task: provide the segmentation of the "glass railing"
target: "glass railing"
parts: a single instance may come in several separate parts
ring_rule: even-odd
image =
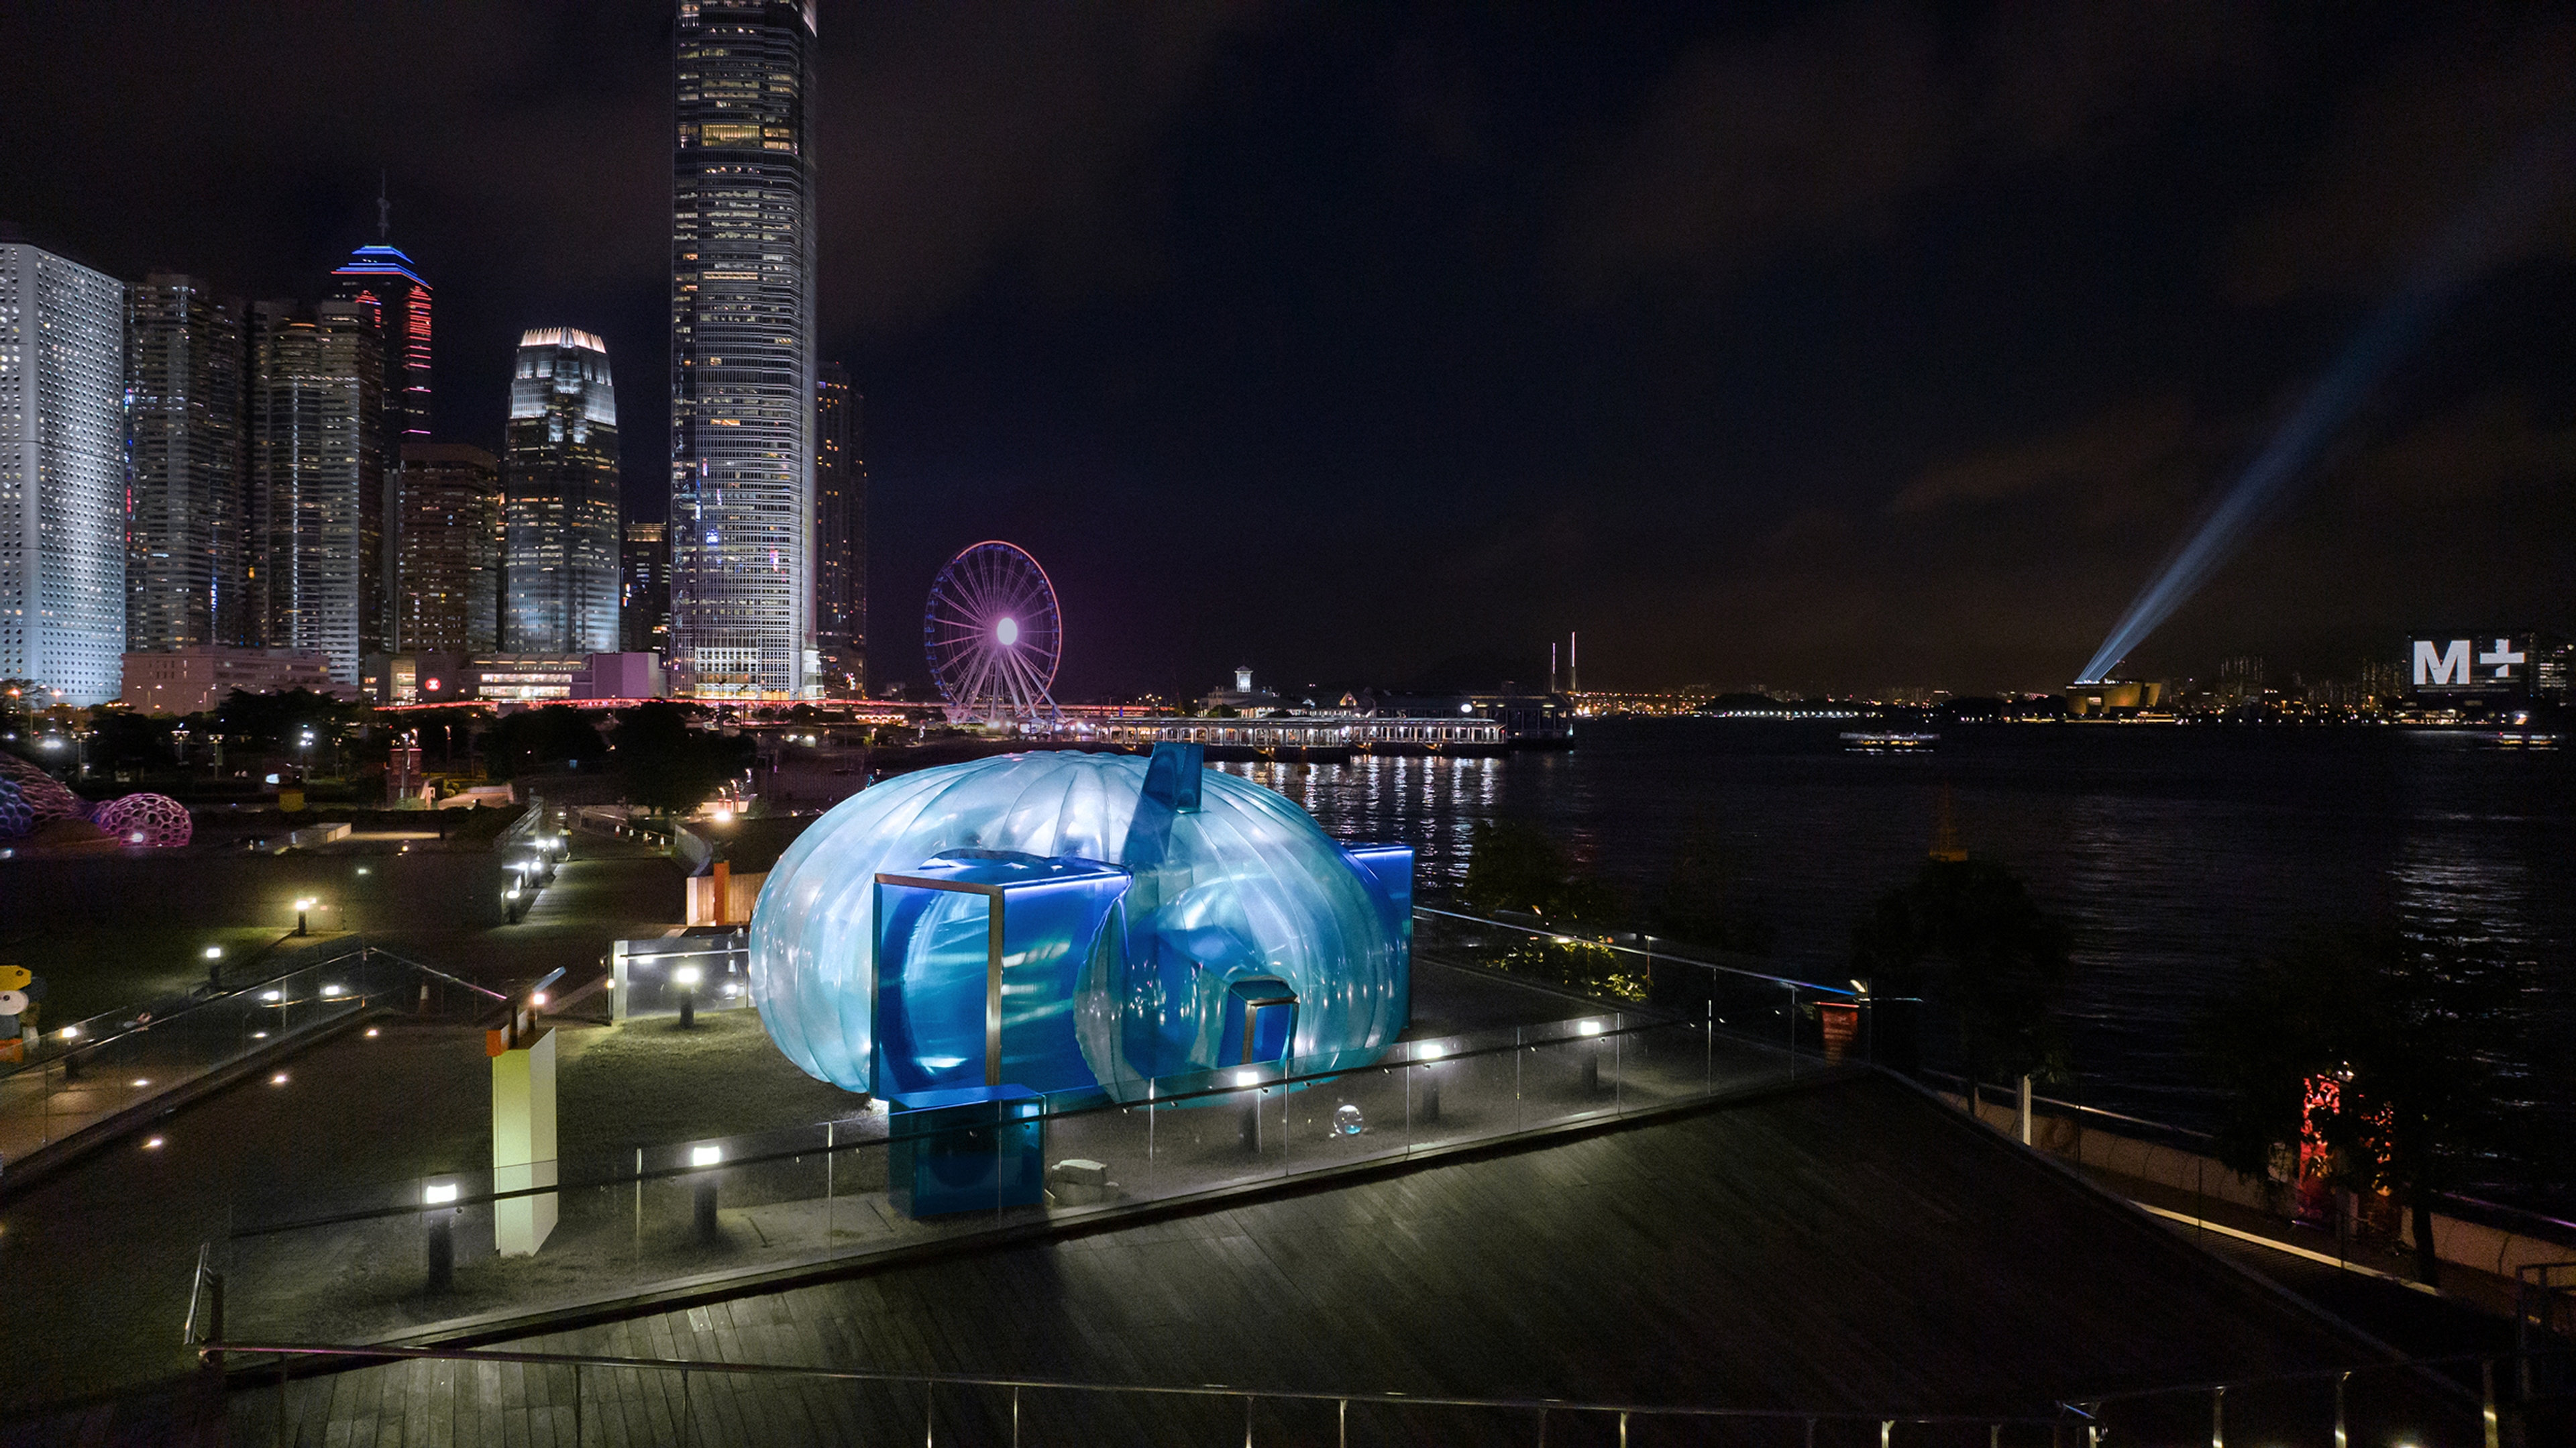
[[[1373,1059],[1351,1053],[1139,1082],[1115,1100],[1098,1091],[1049,1097],[1024,1092],[959,1108],[860,1115],[781,1131],[572,1153],[505,1178],[482,1166],[236,1210],[237,1229],[210,1258],[225,1283],[225,1336],[273,1341],[379,1342],[719,1283],[740,1282],[952,1238],[1020,1230],[1656,1111],[1784,1081],[1823,1064],[1776,1041],[1643,1009],[1402,1043]]]
[[[0,1073],[0,1186],[19,1187],[83,1133],[112,1126],[220,1073],[287,1051],[371,1009],[395,1003],[405,1010],[478,1010],[502,997],[352,939],[315,948],[318,954],[260,977],[50,1028]]]

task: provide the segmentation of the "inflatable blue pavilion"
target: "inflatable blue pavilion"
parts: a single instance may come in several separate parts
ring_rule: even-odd
[[[761,893],[749,930],[751,990],[769,1036],[791,1060],[818,1079],[903,1102],[956,1099],[984,1092],[1104,1092],[1116,1100],[1144,1099],[1148,1081],[1289,1059],[1321,1069],[1367,1064],[1395,1041],[1408,1020],[1412,850],[1405,846],[1341,846],[1279,793],[1203,767],[1198,745],[1162,744],[1150,759],[1053,751],[1005,756],[902,775],[864,790],[820,818],[775,865]]]

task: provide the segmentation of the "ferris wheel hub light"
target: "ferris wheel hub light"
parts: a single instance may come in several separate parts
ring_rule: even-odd
[[[1015,620],[1007,617],[1000,620],[996,628],[996,636],[999,643],[1005,646],[1011,646],[1017,644],[1019,633],[1018,625]]]

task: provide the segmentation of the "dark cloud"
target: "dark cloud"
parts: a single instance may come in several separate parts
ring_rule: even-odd
[[[2258,73],[2266,44],[2254,11],[2212,0],[2182,4],[2133,1],[2106,5],[2003,5],[1970,31],[1929,7],[1889,3],[1837,6],[1809,13],[1766,36],[1710,40],[1682,57],[1639,119],[1576,197],[1570,229],[1577,273],[1592,287],[1677,273],[1724,279],[1800,244],[1850,245],[1885,236],[1903,205],[1959,178],[2081,152],[2120,138],[2219,85],[2242,85]]]

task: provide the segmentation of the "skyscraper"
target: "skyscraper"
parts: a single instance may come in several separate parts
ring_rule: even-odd
[[[806,695],[820,674],[813,610],[814,446],[814,187],[810,141],[816,37],[813,0],[679,0],[676,25],[671,452],[672,654],[682,687],[704,695]]]
[[[28,679],[79,706],[115,699],[120,691],[126,620],[125,571],[124,286],[113,278],[0,231],[0,677]]]
[[[620,614],[623,648],[627,651],[669,654],[669,554],[665,523],[630,521],[625,524],[621,566],[622,582]]]
[[[620,514],[615,396],[604,343],[592,333],[551,327],[526,331],[519,345],[512,384],[504,466],[505,513],[503,649],[512,654],[557,656],[618,651]]]
[[[127,493],[127,650],[147,652],[244,641],[242,493],[246,462],[243,430],[245,351],[244,314],[240,302],[213,298],[202,280],[178,274],[154,273],[128,292],[126,336],[126,420],[130,472]]]
[[[252,307],[249,513],[258,641],[269,646],[320,651],[329,655],[334,679],[354,686],[362,651],[362,613],[382,613],[364,608],[363,587],[377,571],[368,565],[367,514],[382,522],[381,353],[373,318],[355,302],[321,302],[310,308],[274,300]]]
[[[499,652],[498,615],[502,569],[502,495],[499,460],[480,447],[414,441],[403,444],[393,487],[394,598],[388,627],[390,652],[489,655]]]
[[[855,696],[864,692],[866,629],[866,473],[863,457],[863,397],[856,392],[846,371],[836,364],[822,367],[817,392],[815,599],[814,612],[823,687]]]
[[[380,244],[358,247],[349,261],[333,272],[336,299],[361,309],[376,337],[380,414],[374,426],[376,476],[388,477],[399,464],[402,443],[429,439],[431,422],[431,290],[404,253],[384,242],[389,232],[390,205],[380,195]],[[372,489],[361,500],[361,640],[366,652],[381,650],[388,642],[387,612],[391,605],[393,564],[384,493]]]
[[[400,249],[381,244],[356,248],[349,261],[334,271],[337,299],[364,307],[379,332],[384,350],[382,407],[386,415],[381,427],[389,467],[399,461],[399,446],[408,441],[427,441],[431,432],[432,297],[430,285],[418,275],[415,265]]]

